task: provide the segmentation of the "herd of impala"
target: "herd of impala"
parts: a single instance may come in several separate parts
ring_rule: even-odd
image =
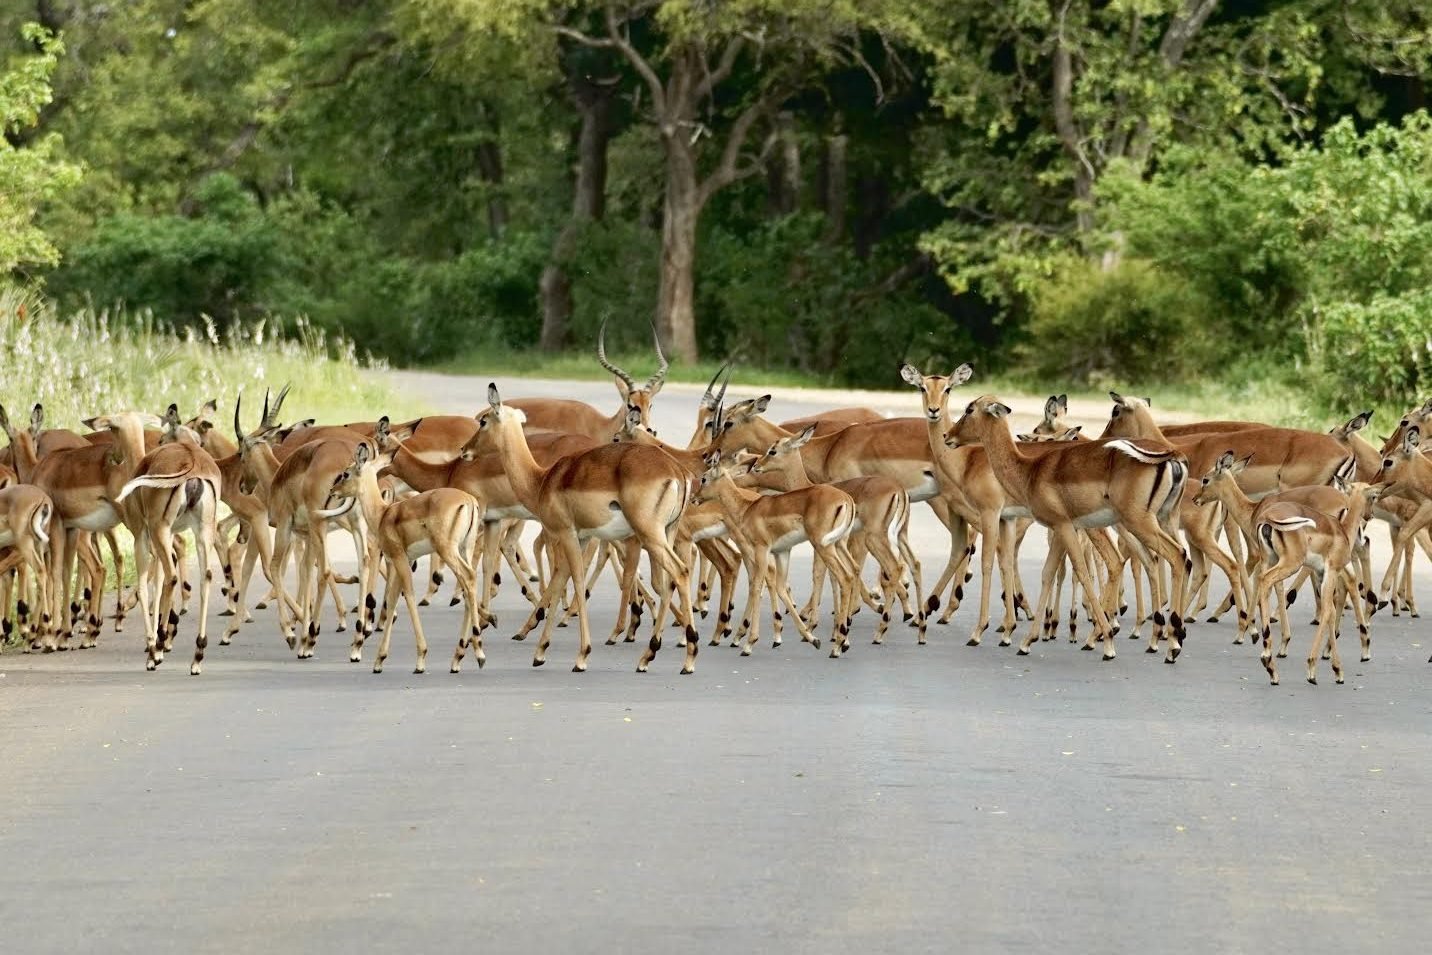
[[[1325,434],[1237,420],[1159,427],[1146,400],[1117,395],[1105,432],[1093,440],[1066,424],[1067,399],[1052,396],[1032,434],[1012,435],[1005,404],[978,396],[951,420],[950,395],[972,375],[968,364],[947,375],[927,375],[906,363],[899,374],[920,392],[920,416],[888,419],[871,409],[846,408],[778,424],[764,418],[770,396],[728,403],[721,373],[706,388],[687,447],[664,445],[647,424],[668,363],[642,384],[607,359],[600,336],[596,356],[615,381],[622,402],[612,415],[567,399],[504,399],[494,384],[479,414],[324,426],[280,423],[285,393],[265,397],[258,428],[245,431],[236,399],[232,440],[217,427],[215,401],[186,422],[172,404],[164,417],[130,411],[86,419],[87,434],[47,426],[39,404],[21,429],[0,409],[9,445],[0,455],[0,596],[6,638],[43,651],[94,646],[101,628],[107,548],[116,567],[115,630],[137,603],[146,637],[146,666],[153,670],[171,648],[195,584],[199,593],[193,675],[202,671],[213,567],[223,569],[227,645],[250,615],[246,594],[256,566],[264,574],[284,637],[300,658],[313,656],[326,594],[332,596],[338,631],[354,630],[349,659],[358,662],[367,637],[380,633],[373,671],[383,670],[400,600],[411,618],[420,673],[428,650],[419,614],[450,569],[464,612],[452,672],[471,648],[479,667],[504,564],[533,608],[515,640],[542,626],[533,664],[543,664],[554,627],[575,616],[580,642],[574,670],[585,670],[591,649],[586,600],[609,566],[620,582],[619,614],[607,642],[634,641],[645,611],[654,619],[636,670],[647,671],[673,614],[685,653],[681,673],[693,672],[699,641],[694,619],[716,609],[712,646],[728,638],[748,655],[759,641],[762,595],[769,599],[775,644],[787,619],[815,647],[827,576],[832,584],[830,656],[848,649],[855,613],[870,608],[876,644],[884,640],[896,602],[923,645],[929,618],[944,604],[947,624],[979,559],[979,607],[969,645],[978,645],[989,628],[996,564],[1002,602],[1001,645],[1012,643],[1020,612],[1032,622],[1017,652],[1058,632],[1067,569],[1070,640],[1082,617],[1093,624],[1084,646],[1113,659],[1128,579],[1135,594],[1133,637],[1151,619],[1148,651],[1179,659],[1187,620],[1207,607],[1212,564],[1228,579],[1229,594],[1210,619],[1236,609],[1238,644],[1259,627],[1262,663],[1274,685],[1291,638],[1287,608],[1305,580],[1314,587],[1318,624],[1307,659],[1307,679],[1315,683],[1320,653],[1344,682],[1336,635],[1349,607],[1368,660],[1368,618],[1382,606],[1416,613],[1411,568],[1417,547],[1432,555],[1432,463],[1418,449],[1432,401],[1405,416],[1380,450],[1362,438],[1368,412]],[[949,532],[949,558],[927,598],[907,533],[913,503],[926,503]],[[1048,554],[1032,610],[1020,583],[1017,549],[1035,522],[1048,530]],[[1375,516],[1391,527],[1393,556],[1380,587],[1373,584],[1365,524]],[[810,599],[799,607],[787,581],[791,549],[807,542],[816,555]],[[327,549],[333,531],[349,533],[360,558],[357,579],[335,573]],[[136,585],[125,591],[119,525],[133,536]],[[421,596],[412,577],[421,556],[430,556],[430,582]],[[187,580],[185,530],[200,561],[194,585]],[[735,586],[745,570],[745,609],[734,614]],[[346,608],[340,587],[357,582],[361,600]],[[528,554],[521,533],[527,521],[540,528]],[[873,561],[877,588],[867,587],[865,569]]]

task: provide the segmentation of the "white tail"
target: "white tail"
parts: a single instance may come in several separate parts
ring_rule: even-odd
[[[189,471],[168,475],[148,475],[137,477],[125,484],[116,499],[116,503],[122,501],[136,490],[142,488],[173,488],[181,486],[191,475]]]
[[[1120,452],[1143,463],[1150,464],[1159,464],[1167,461],[1174,457],[1175,452],[1168,450],[1161,450],[1153,451],[1142,448],[1128,440],[1119,439],[1107,442],[1105,446],[1110,449]]]

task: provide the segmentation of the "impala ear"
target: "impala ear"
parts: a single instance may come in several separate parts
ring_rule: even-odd
[[[1068,407],[1068,396],[1066,392],[1058,396],[1058,400],[1061,412],[1067,413]]]
[[[766,411],[772,398],[771,394],[766,394],[755,399],[752,408],[752,413],[757,415],[762,414]]]
[[[217,399],[211,398],[202,405],[199,411],[199,417],[207,418],[211,418],[216,415],[218,410]]]
[[[972,377],[973,371],[972,366],[967,363],[963,363],[952,372],[949,376],[947,387],[954,387],[962,384],[966,382]]]
[[[3,430],[13,443],[14,434],[13,429],[3,404],[0,404],[0,430]]]
[[[1109,396],[1117,406],[1123,407],[1126,406],[1126,400],[1118,393],[1112,390],[1108,392]]]
[[[1076,439],[1082,430],[1082,425],[1078,425],[1067,429],[1057,436],[1056,440],[1061,441],[1072,441]]]
[[[903,381],[915,387],[922,387],[924,377],[919,370],[910,364],[906,363],[902,363],[899,370],[900,375]]]
[[[37,438],[44,428],[44,411],[42,403],[37,403],[32,407],[31,424],[31,434]]]
[[[1046,401],[1044,409],[1044,414],[1046,421],[1053,420],[1057,418],[1061,413],[1060,396],[1056,395],[1052,395]]]
[[[178,408],[177,403],[171,403],[166,410],[165,414],[162,419],[162,422],[165,427],[171,430],[178,427],[180,423]]]
[[[489,403],[492,408],[497,409],[501,408],[501,398],[495,383],[489,383],[487,394]]]
[[[1017,433],[1015,436],[1016,440],[1023,443],[1036,443],[1040,441],[1041,437],[1030,433]]]
[[[1369,423],[1373,413],[1371,409],[1358,414],[1347,423],[1346,430],[1349,434],[1362,430]]]
[[[986,406],[986,413],[997,418],[1004,418],[1013,412],[1011,408],[999,402],[992,402]]]
[[[1216,463],[1216,470],[1221,471],[1227,471],[1231,470],[1235,462],[1235,454],[1231,449],[1222,454]]]
[[[1420,445],[1420,429],[1416,426],[1410,426],[1404,435],[1403,446],[1404,453],[1409,454],[1414,454]]]
[[[1251,451],[1250,453],[1237,462],[1235,468],[1235,473],[1240,473],[1247,468],[1255,454]]]
[[[814,435],[817,428],[817,424],[811,424],[804,429],[797,435],[787,441],[787,447],[792,450],[797,449],[805,445]]]
[[[709,469],[714,468],[719,464],[721,456],[720,451],[711,451],[702,456],[703,464]]]
[[[1147,407],[1152,408],[1153,403],[1151,397],[1145,397],[1142,399]]]

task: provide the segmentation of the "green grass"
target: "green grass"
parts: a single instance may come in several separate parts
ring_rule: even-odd
[[[237,326],[222,332],[211,324],[203,332],[177,333],[160,328],[149,315],[130,316],[85,310],[68,317],[59,316],[49,302],[31,293],[0,286],[0,377],[6,409],[16,427],[28,424],[32,404],[44,404],[46,426],[82,429],[81,418],[129,409],[160,414],[173,401],[187,418],[207,399],[219,400],[221,428],[230,432],[235,396],[243,393],[243,420],[250,429],[258,424],[265,388],[293,384],[281,417],[287,422],[312,416],[326,423],[370,419],[385,413],[400,419],[424,412],[421,403],[396,395],[381,377],[370,372],[387,367],[381,363],[360,359],[351,343],[331,340],[302,321],[288,323],[281,336],[276,321]]]

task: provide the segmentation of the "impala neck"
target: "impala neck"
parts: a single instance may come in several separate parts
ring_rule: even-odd
[[[1252,517],[1256,505],[1246,494],[1234,479],[1228,482],[1228,488],[1222,493],[1218,495],[1218,499],[1226,508],[1247,537],[1251,540],[1256,538],[1252,524]]]
[[[377,536],[382,516],[388,505],[383,499],[377,476],[377,468],[370,465],[363,467],[359,475],[359,504],[363,511],[369,534]]]
[[[419,492],[447,486],[456,462],[440,465],[426,462],[405,448],[400,448],[390,466],[390,471],[410,487]]]
[[[990,417],[981,440],[992,469],[1001,483],[1021,504],[1028,500],[1030,459],[1020,452],[1014,441],[1008,425],[1001,419]]]
[[[538,464],[532,454],[519,422],[496,421],[497,451],[514,493],[523,506],[535,514],[540,485],[548,470]]]
[[[245,459],[245,466],[249,468],[256,480],[252,495],[267,505],[273,480],[280,464],[272,447],[266,442],[259,442],[250,449]]]
[[[754,476],[758,478],[768,476],[780,478],[780,486],[770,489],[781,491],[797,490],[813,486],[804,462],[799,453],[781,455],[781,465],[778,469],[759,473]],[[762,484],[763,488],[769,485]]]
[[[739,519],[749,504],[759,498],[760,494],[756,491],[739,487],[728,474],[723,474],[712,486],[714,496],[729,520],[739,524]]]
[[[17,431],[11,444],[13,461],[17,477],[21,483],[30,483],[34,472],[38,465],[39,461],[33,438],[28,432],[21,432]]]

